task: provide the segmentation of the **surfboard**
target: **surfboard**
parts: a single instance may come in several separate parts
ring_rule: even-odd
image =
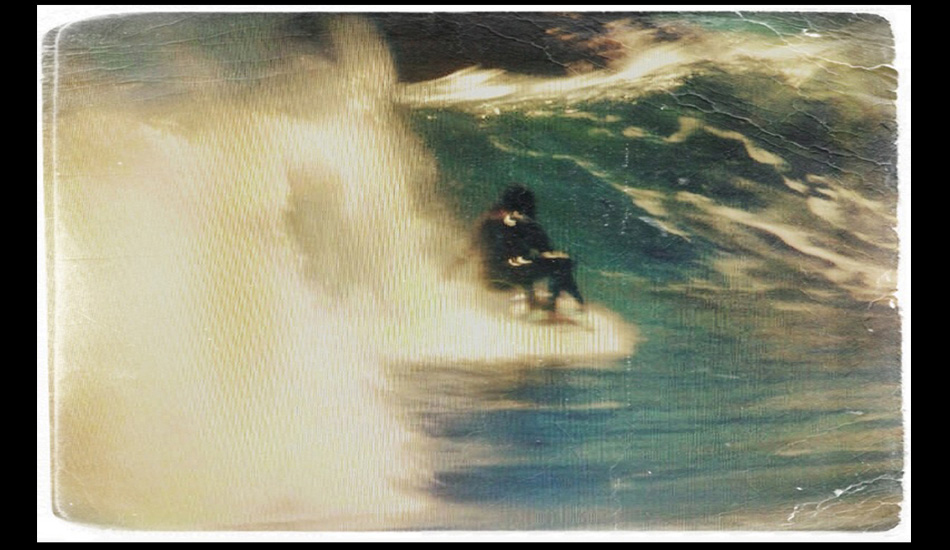
[[[552,312],[540,310],[535,310],[525,313],[522,317],[524,321],[533,324],[544,326],[562,326],[584,328],[590,328],[586,314],[584,310],[570,309],[566,310],[560,310],[556,312]]]

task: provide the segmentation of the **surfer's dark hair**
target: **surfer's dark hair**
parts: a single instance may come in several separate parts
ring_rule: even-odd
[[[535,197],[533,192],[522,184],[513,184],[506,189],[503,194],[498,205],[502,209],[513,211],[517,211],[529,217],[534,217],[535,213]]]

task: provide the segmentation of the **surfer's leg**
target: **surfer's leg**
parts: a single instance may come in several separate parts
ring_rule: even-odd
[[[525,292],[529,311],[535,310],[538,306],[538,302],[534,289],[533,283],[530,283],[523,285]]]
[[[556,300],[560,296],[561,292],[565,291],[573,297],[580,305],[585,304],[573,275],[573,262],[568,258],[559,258],[550,260],[550,271],[549,288],[552,295],[549,306],[551,311],[556,310]]]
[[[549,279],[549,289],[550,295],[549,300],[545,305],[544,309],[552,313],[556,312],[557,304],[557,300],[562,290],[559,277],[552,275]]]
[[[549,300],[545,306],[546,311],[555,312],[557,307],[557,300],[564,289],[565,289],[563,273],[566,271],[569,275],[570,271],[571,261],[567,258],[556,258],[552,259],[543,259],[543,270],[548,279],[548,286],[550,295]]]
[[[564,280],[562,284],[564,290],[570,294],[575,299],[579,305],[584,306],[584,300],[578,288],[575,280],[571,272],[567,272]]]
[[[562,289],[570,294],[580,305],[584,305],[584,300],[580,292],[573,274],[573,265],[571,260],[566,260],[566,264],[561,269],[558,274],[561,279],[560,285]]]

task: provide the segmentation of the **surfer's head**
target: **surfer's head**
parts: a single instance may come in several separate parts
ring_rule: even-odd
[[[498,205],[503,209],[510,211],[516,211],[529,217],[534,217],[535,213],[535,200],[533,192],[525,186],[518,184],[513,184],[505,190]]]

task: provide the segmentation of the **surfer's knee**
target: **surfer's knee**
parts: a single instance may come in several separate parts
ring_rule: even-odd
[[[554,277],[563,278],[570,275],[573,271],[574,267],[573,261],[568,257],[561,258],[555,258],[544,260],[546,275]]]

